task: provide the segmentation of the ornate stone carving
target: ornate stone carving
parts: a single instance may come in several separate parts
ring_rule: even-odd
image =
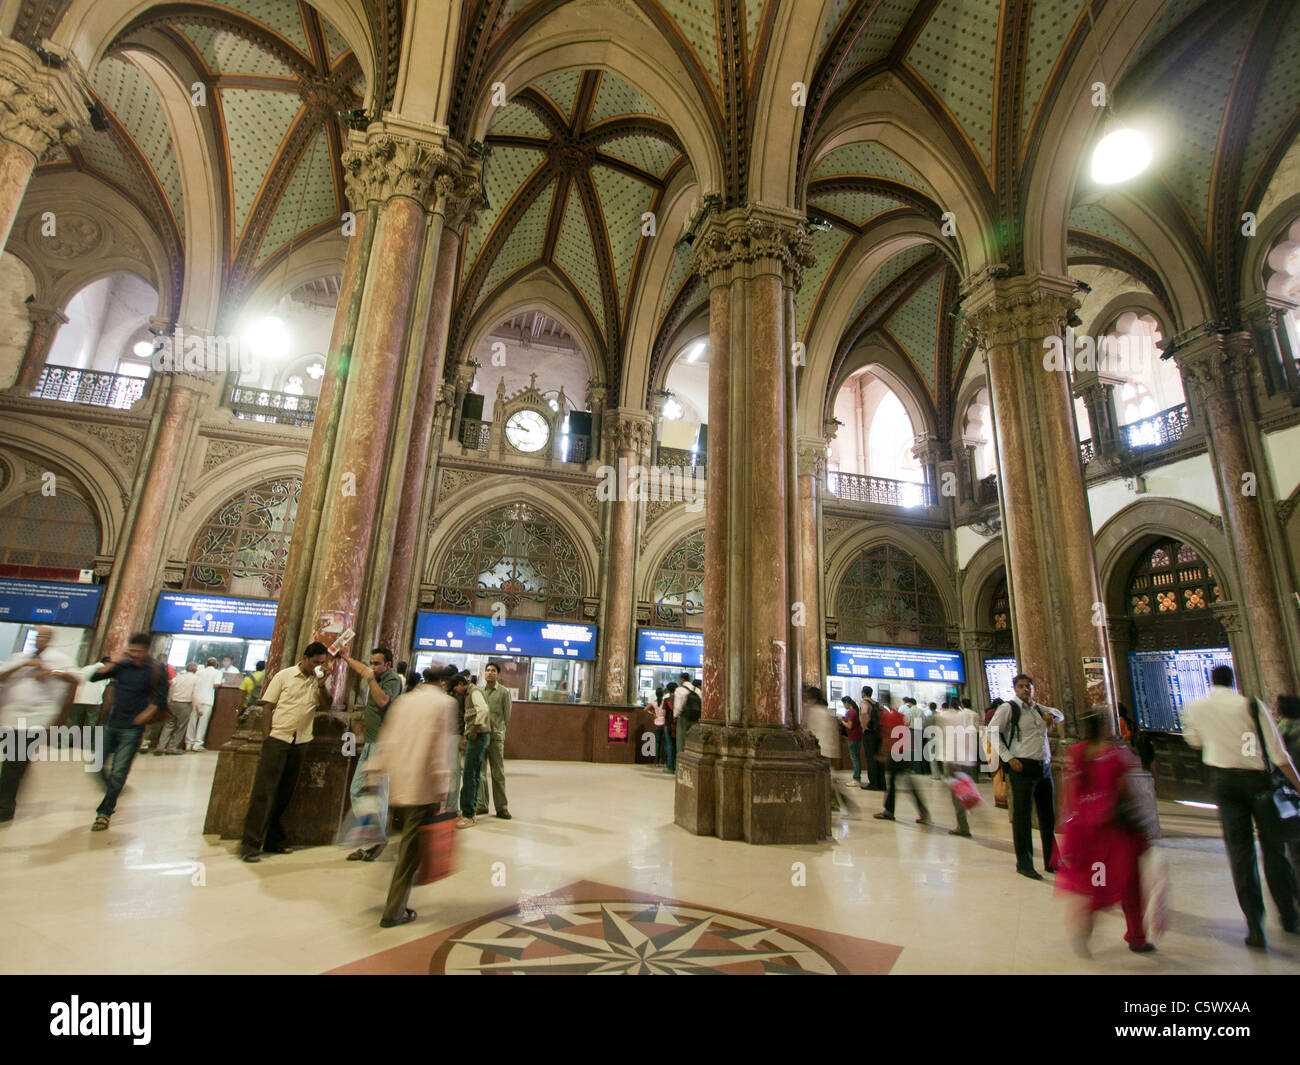
[[[371,201],[383,202],[393,197],[404,196],[412,198],[427,206],[438,193],[436,179],[447,174],[453,181],[459,173],[460,159],[448,151],[445,144],[384,129],[362,138],[350,138],[351,146],[342,155],[346,189],[352,207],[358,211]]]
[[[1288,523],[1297,504],[1297,499],[1293,498],[1286,500],[1278,500],[1275,505],[1279,521],[1284,527]]]
[[[190,491],[185,493],[184,493],[180,501],[179,510],[182,512],[188,508],[193,502],[196,496],[196,492]]]
[[[95,423],[79,422],[73,424],[78,431],[93,437],[107,445],[111,454],[120,460],[127,469],[135,470],[138,462],[143,436],[141,431],[125,427]]]
[[[599,526],[600,519],[600,501],[598,500],[595,487],[590,485],[576,484],[564,482],[557,482],[553,486],[576,501],[581,509],[588,513]]]
[[[696,241],[692,270],[714,283],[715,276],[741,264],[756,264],[761,268],[779,270],[797,289],[802,281],[803,271],[815,262],[811,252],[812,240],[804,220],[797,217],[750,205],[710,217],[703,232]]]
[[[684,501],[664,500],[648,500],[645,505],[645,525],[647,529],[665,515],[678,506],[685,506]]]
[[[59,145],[75,148],[82,140],[75,126],[87,119],[86,109],[73,82],[76,72],[70,63],[60,70],[53,70],[44,66],[33,51],[8,38],[0,46],[0,138],[26,149],[38,162],[51,158]]]
[[[1225,327],[1215,323],[1206,323],[1181,333],[1159,345],[1166,355],[1172,355],[1185,381],[1192,382],[1206,398],[1240,391],[1249,368],[1252,338],[1249,333],[1229,333]]]
[[[626,410],[617,410],[609,414],[604,423],[604,431],[608,434],[607,438],[617,451],[633,451],[638,458],[647,455],[650,449],[652,423],[648,414],[642,411]]]
[[[828,516],[823,519],[823,528],[827,542],[846,533],[853,527],[855,523],[843,518]]]
[[[168,587],[175,588],[179,588],[183,582],[185,577],[185,568],[181,567],[177,568],[174,564],[169,562],[163,572],[163,581]]]
[[[28,240],[32,245],[40,248],[50,258],[64,261],[81,258],[95,251],[104,242],[104,231],[100,224],[85,215],[59,211],[56,219],[55,232],[48,236],[41,233],[45,222],[39,215],[34,217],[28,227]]]
[[[437,499],[440,501],[454,494],[470,480],[470,474],[466,471],[450,469],[442,469],[440,475]]]
[[[1210,515],[1208,518],[1209,521],[1217,531],[1222,532],[1224,528],[1223,518],[1219,515]]]
[[[811,476],[820,481],[825,473],[827,457],[826,453],[827,443],[824,439],[807,437],[801,437],[798,442],[797,458],[798,462],[798,475],[803,476]]]
[[[928,542],[941,554],[946,554],[947,535],[945,530],[933,528],[920,527],[915,529],[915,532]]]
[[[987,268],[966,280],[961,287],[965,326],[975,337],[980,346],[987,349],[1023,342],[1041,343],[1045,337],[1062,335],[1079,303],[1073,294],[1075,285],[1070,279],[1040,276],[1001,277],[997,268]]]
[[[202,472],[206,473],[232,459],[256,449],[257,445],[252,443],[229,440],[210,440],[205,451],[202,466]]]

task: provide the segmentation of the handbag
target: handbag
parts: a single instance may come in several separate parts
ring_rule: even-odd
[[[969,775],[960,771],[954,773],[948,782],[950,788],[957,799],[968,812],[983,801],[975,784]]]
[[[453,871],[453,855],[455,834],[455,823],[459,816],[458,811],[452,810],[435,815],[420,828],[418,838],[419,862],[414,880],[417,885],[427,884],[446,877]]]
[[[1250,699],[1251,713],[1260,741],[1260,751],[1270,783],[1255,796],[1253,805],[1256,816],[1261,822],[1269,824],[1282,841],[1288,843],[1300,843],[1300,796],[1285,776],[1270,760],[1262,731],[1257,700]]]

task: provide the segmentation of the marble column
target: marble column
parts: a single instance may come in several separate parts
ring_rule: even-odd
[[[112,595],[103,632],[102,652],[114,656],[124,653],[131,633],[148,629],[149,609],[157,572],[162,562],[157,532],[170,524],[177,478],[208,382],[194,375],[175,373],[168,375],[170,380],[140,489],[140,496],[124,546],[118,552],[118,571],[114,576]]]
[[[340,285],[340,296],[333,322],[325,374],[323,378],[306,463],[267,662],[267,680],[281,667],[299,659],[302,646],[310,639],[300,639],[308,589],[326,496],[326,488],[351,361],[351,357],[374,232],[374,210],[368,210],[364,203],[353,203],[358,224],[350,239]]]
[[[829,833],[829,777],[813,736],[799,728],[799,706],[791,704],[798,654],[791,651],[791,593],[801,583],[791,526],[798,517],[792,474],[794,422],[789,374],[793,359],[787,288],[796,287],[809,260],[810,241],[801,218],[780,210],[752,205],[709,216],[696,243],[696,269],[710,285],[710,414],[705,586],[705,718],[691,730],[678,760],[675,821],[692,832],[757,843],[815,841]]]
[[[59,308],[52,305],[31,303],[26,305],[32,328],[14,387],[25,395],[35,389],[39,381],[54,341],[61,326],[70,320]]]
[[[650,449],[651,418],[644,410],[618,409],[607,413],[604,422],[605,437],[608,444],[605,454],[612,468],[616,489],[615,498],[609,501],[610,519],[604,595],[604,631],[602,637],[601,690],[605,702],[620,704],[628,701],[628,676],[633,648],[632,617],[634,606],[633,576],[636,562],[637,503],[634,468],[643,466]]]
[[[80,135],[75,127],[88,121],[88,114],[77,81],[76,71],[70,65],[57,70],[45,66],[33,51],[10,38],[0,39],[0,251],[5,245],[28,183],[37,164],[51,157],[60,144],[71,148],[80,143]]]
[[[396,528],[379,638],[379,644],[390,648],[401,659],[409,656],[416,597],[421,577],[419,569],[425,543],[425,492],[435,420],[435,407],[439,401],[461,238],[460,230],[478,187],[474,185],[450,189],[448,201],[435,204],[435,223],[441,229],[424,341],[419,386],[415,398],[410,440],[402,482],[401,507]]]
[[[1271,493],[1268,468],[1261,455],[1252,453],[1240,397],[1248,388],[1253,339],[1249,333],[1225,333],[1198,326],[1160,345],[1176,361],[1188,391],[1198,396],[1205,419],[1207,441],[1218,484],[1228,541],[1236,562],[1242,605],[1263,697],[1271,708],[1278,694],[1295,692],[1295,677],[1270,556],[1264,506]]]
[[[804,607],[804,624],[801,631],[802,647],[802,683],[821,687],[823,683],[822,625],[825,611],[821,593],[821,526],[822,486],[825,480],[827,441],[820,437],[800,437],[798,448],[798,495],[801,555],[800,559],[802,600]]]
[[[1047,360],[1047,338],[1063,336],[1067,318],[1077,306],[1071,280],[1043,276],[996,279],[984,274],[966,282],[963,311],[986,351],[994,412],[1014,629],[1020,668],[1034,677],[1040,702],[1063,709],[1071,735],[1075,715],[1089,707],[1083,659],[1108,657],[1104,615],[1094,557],[1092,527],[1081,464],[1068,375]]]

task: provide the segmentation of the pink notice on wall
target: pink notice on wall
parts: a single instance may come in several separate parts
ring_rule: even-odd
[[[628,743],[630,729],[630,716],[626,714],[610,714],[608,720],[608,743]]]

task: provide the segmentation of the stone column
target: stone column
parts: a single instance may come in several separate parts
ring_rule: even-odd
[[[825,612],[821,591],[822,558],[821,531],[822,486],[825,480],[827,441],[820,437],[800,437],[798,449],[798,493],[801,557],[799,561],[804,609],[804,625],[802,629],[802,683],[821,687],[823,683],[822,625]]]
[[[829,832],[828,776],[813,737],[797,728],[798,706],[791,707],[790,590],[797,587],[800,559],[790,556],[791,522],[797,514],[787,473],[793,454],[791,398],[787,379],[791,356],[786,284],[797,284],[809,260],[809,240],[801,219],[781,211],[753,205],[710,216],[696,245],[696,268],[710,285],[709,505],[706,520],[705,631],[705,719],[692,730],[678,763],[675,821],[692,832],[752,842],[812,842]]]
[[[88,122],[88,114],[77,84],[78,76],[71,64],[57,70],[45,66],[32,50],[7,37],[0,41],[0,251],[5,245],[30,178],[37,164],[51,157],[59,145],[73,147],[80,143],[80,135],[74,126]]]
[[[54,305],[31,303],[26,305],[32,328],[14,387],[27,395],[37,386],[59,328],[70,320]]]
[[[1175,358],[1186,388],[1198,395],[1205,419],[1207,441],[1218,484],[1228,542],[1234,556],[1242,593],[1241,599],[1263,697],[1271,708],[1278,694],[1294,692],[1295,675],[1287,643],[1270,553],[1264,506],[1272,491],[1266,464],[1247,439],[1246,419],[1240,404],[1242,393],[1249,389],[1249,362],[1252,356],[1251,334],[1220,332],[1205,326],[1184,332],[1161,345],[1167,356]]]
[[[124,652],[131,633],[147,629],[148,614],[155,575],[162,563],[158,534],[169,524],[178,475],[207,383],[197,376],[175,372],[171,378],[153,444],[146,458],[147,467],[140,485],[140,496],[125,543],[118,552],[118,565],[102,643],[103,653],[115,656]]]
[[[966,282],[963,309],[987,353],[992,401],[994,407],[1014,630],[1020,668],[1034,677],[1040,702],[1062,708],[1071,734],[1075,715],[1088,707],[1082,659],[1107,656],[1102,605],[1093,550],[1092,528],[1082,471],[1068,374],[1054,362],[1047,361],[1047,338],[1062,337],[1068,315],[1077,307],[1071,280],[1044,276],[997,279],[983,275]]]
[[[610,528],[604,596],[605,621],[602,639],[601,690],[604,701],[619,704],[628,701],[627,680],[633,647],[632,618],[634,603],[633,577],[636,559],[637,503],[632,471],[643,464],[650,447],[651,418],[643,410],[619,409],[606,414],[605,423],[606,439],[611,445],[605,453],[612,467],[616,494],[608,503],[610,510]]]
[[[914,439],[912,451],[913,457],[921,463],[924,473],[925,484],[935,505],[939,505],[940,499],[939,494],[938,465],[942,457],[942,445],[936,436],[921,434]]]
[[[477,182],[458,187],[452,178],[445,175],[436,179],[441,185],[434,209],[434,226],[438,231],[438,248],[424,338],[418,389],[414,399],[411,431],[401,488],[401,504],[395,533],[379,638],[380,645],[389,647],[399,659],[408,657],[415,600],[420,579],[419,564],[423,554],[425,489],[437,403],[439,399],[460,246],[460,228],[477,193]]]

